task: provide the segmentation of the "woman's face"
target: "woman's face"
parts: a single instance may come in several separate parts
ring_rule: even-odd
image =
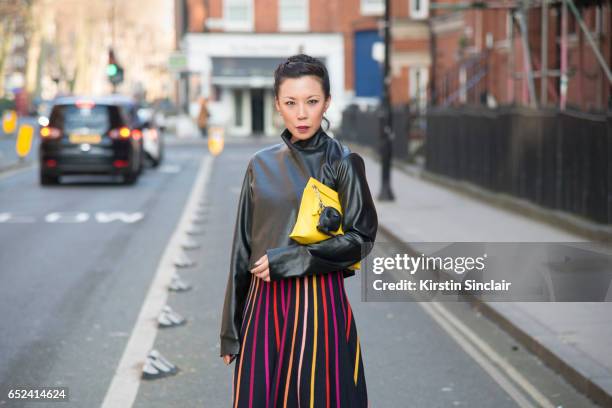
[[[276,100],[276,108],[280,113],[284,121],[285,126],[293,136],[291,141],[306,140],[313,136],[320,126],[323,116],[329,105],[331,98],[325,99],[324,92],[320,81],[314,76],[309,75],[296,78],[288,78],[284,79],[280,86]]]

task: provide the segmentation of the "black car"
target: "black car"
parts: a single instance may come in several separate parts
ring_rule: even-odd
[[[122,106],[109,98],[89,98],[65,97],[54,100],[48,124],[40,129],[40,146],[39,150],[40,166],[40,183],[45,185],[58,183],[60,176],[74,174],[103,174],[122,175],[125,183],[132,184],[137,181],[142,167],[142,131],[130,127],[130,119]]]

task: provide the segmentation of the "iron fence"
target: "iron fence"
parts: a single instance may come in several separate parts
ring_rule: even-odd
[[[496,110],[474,107],[459,109],[433,109],[428,112],[425,150],[426,170],[456,179],[468,181],[496,192],[501,192],[525,199],[548,208],[561,210],[580,215],[601,223],[612,224],[612,114],[602,115],[521,108],[501,108]]]

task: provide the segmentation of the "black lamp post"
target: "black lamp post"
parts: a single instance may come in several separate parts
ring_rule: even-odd
[[[380,153],[382,168],[382,176],[381,189],[378,198],[381,201],[393,201],[395,198],[391,186],[390,177],[391,179],[392,141],[394,137],[392,127],[392,116],[390,98],[390,86],[391,82],[390,67],[390,51],[391,43],[390,20],[390,0],[385,0],[384,31],[384,49],[383,94],[381,104],[380,124],[381,130]]]

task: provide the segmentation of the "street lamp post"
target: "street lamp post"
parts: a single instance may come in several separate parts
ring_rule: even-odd
[[[380,152],[382,168],[382,174],[381,189],[378,198],[381,201],[393,201],[395,198],[391,186],[391,171],[392,149],[393,132],[392,127],[392,116],[390,98],[390,85],[391,81],[390,70],[390,49],[391,43],[390,20],[390,0],[385,0],[384,31],[384,50],[383,93],[381,107],[380,123],[381,131]]]

